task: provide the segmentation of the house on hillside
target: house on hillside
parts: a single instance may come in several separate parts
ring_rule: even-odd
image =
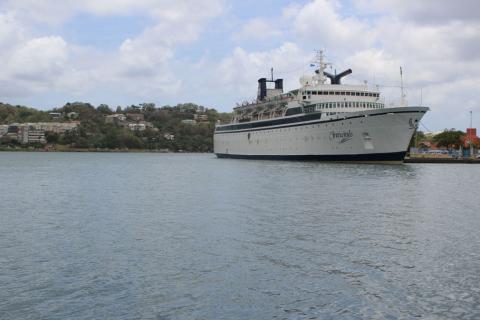
[[[105,123],[114,124],[120,124],[126,121],[127,117],[125,115],[121,114],[114,114],[110,115],[106,115],[105,118]]]
[[[50,112],[49,114],[52,119],[57,120],[55,119],[60,119],[62,117],[62,113],[56,112]]]
[[[126,115],[129,120],[135,121],[137,122],[144,121],[144,114],[138,113],[127,113],[127,115]]]

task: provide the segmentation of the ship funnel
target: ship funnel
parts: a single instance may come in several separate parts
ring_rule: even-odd
[[[258,85],[257,100],[262,101],[266,98],[269,98],[283,93],[283,79],[269,80],[265,78],[261,78],[259,79],[258,80]],[[274,83],[274,88],[267,88],[267,83]]]
[[[337,85],[341,84],[341,78],[342,78],[352,73],[352,69],[348,69],[337,75],[333,75],[325,71],[323,72],[325,76],[327,76],[330,80],[332,85]]]
[[[275,89],[278,89],[283,91],[283,79],[276,79],[275,82]]]
[[[266,85],[267,79],[265,78],[260,78],[258,81],[258,89],[257,98],[258,100],[262,100],[266,97],[267,93],[267,83]]]

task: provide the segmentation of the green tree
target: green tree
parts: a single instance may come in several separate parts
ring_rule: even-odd
[[[104,104],[100,104],[97,108],[96,110],[101,113],[104,114],[111,114],[112,112],[112,111],[109,107],[108,105]]]
[[[465,133],[457,130],[452,129],[450,130],[446,130],[443,132],[434,136],[433,140],[437,145],[441,147],[445,147],[449,149],[454,148],[459,148],[461,144],[462,146],[463,141],[462,139],[465,135]]]
[[[52,132],[46,132],[45,135],[46,141],[49,143],[58,143],[60,139],[60,135],[58,133]]]
[[[418,146],[421,142],[425,140],[426,137],[423,131],[417,130],[412,137],[410,142],[409,147],[418,147]]]

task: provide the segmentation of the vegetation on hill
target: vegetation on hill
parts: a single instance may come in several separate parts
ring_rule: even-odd
[[[88,103],[77,102],[68,103],[62,107],[47,111],[43,111],[21,106],[14,106],[0,103],[0,124],[22,123],[31,122],[72,121],[68,114],[73,112],[77,114],[74,120],[81,121],[78,129],[64,134],[46,133],[47,142],[54,145],[67,146],[71,148],[100,149],[141,149],[158,150],[163,149],[173,151],[198,152],[209,152],[213,150],[213,134],[215,123],[219,121],[225,122],[230,120],[231,114],[218,112],[214,109],[207,109],[192,103],[180,104],[173,106],[165,106],[158,108],[153,103],[147,103],[125,107],[116,107],[115,112],[106,104],[95,107]],[[132,131],[126,124],[114,123],[106,123],[105,116],[116,113],[127,114],[140,114],[144,117],[144,121],[151,123],[154,127],[141,131]],[[203,115],[203,120],[195,124],[182,123],[182,120],[193,120],[196,115]],[[52,119],[50,112],[62,113],[63,119]],[[7,143],[13,143],[10,139]]]
[[[457,149],[462,145],[463,145],[463,140],[465,136],[465,133],[461,131],[455,130],[446,130],[438,134],[433,137],[433,141],[440,147],[444,147],[450,149],[452,148]]]

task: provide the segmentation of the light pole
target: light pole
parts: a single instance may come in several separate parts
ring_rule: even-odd
[[[473,115],[473,111],[470,111],[470,126],[469,135],[468,140],[469,138],[470,153],[470,157],[472,158],[474,157],[473,150],[473,139],[472,135],[473,131],[473,121],[472,123]]]

